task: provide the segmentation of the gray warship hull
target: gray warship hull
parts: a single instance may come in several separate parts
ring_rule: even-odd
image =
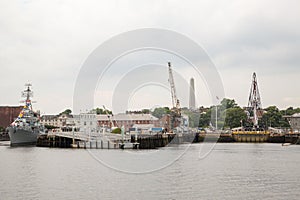
[[[9,127],[8,130],[9,131],[10,143],[11,146],[21,146],[36,145],[38,134],[39,136],[40,131],[36,129],[32,130],[25,129],[16,127]]]

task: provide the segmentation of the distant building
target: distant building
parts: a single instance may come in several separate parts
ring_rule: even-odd
[[[286,118],[289,122],[290,125],[293,130],[294,131],[298,131],[299,133],[300,129],[300,113],[295,113],[297,114],[294,114],[290,116],[284,116],[284,118]]]
[[[88,133],[89,132],[97,132],[98,129],[97,116],[95,113],[81,113],[78,115],[74,115],[74,123],[75,127],[78,127],[80,131]]]
[[[59,115],[45,115],[41,116],[40,121],[41,124],[45,126],[46,125],[54,126],[59,128],[68,126],[72,126],[76,125],[74,123],[73,116],[71,115],[66,114],[63,114]]]
[[[23,108],[23,106],[0,106],[0,126],[4,128],[8,127],[12,122],[16,119]]]
[[[58,116],[56,115],[42,115],[40,119],[40,123],[44,126],[47,125],[52,126],[59,127],[60,125],[58,121]]]
[[[157,127],[158,126],[160,125],[159,120],[159,119],[150,114],[125,114],[121,113],[123,114],[111,115],[109,115],[109,117],[106,115],[97,115],[98,126],[103,127],[109,127],[116,126],[120,128],[123,126],[124,126],[126,131],[128,131],[130,127],[131,128],[136,124],[152,124]],[[112,120],[113,124],[112,126],[111,121]]]

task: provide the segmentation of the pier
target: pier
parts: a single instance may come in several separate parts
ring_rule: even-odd
[[[164,147],[168,145],[177,145],[187,143],[215,142],[222,143],[283,143],[300,144],[300,133],[295,133],[277,134],[266,132],[258,132],[254,131],[252,132],[243,132],[221,133],[201,133],[169,134],[164,134],[160,133],[151,135],[152,134],[128,135],[123,139],[122,139],[121,135],[108,133],[107,135],[95,136],[92,137],[85,134],[73,134],[70,132],[55,132],[53,133],[40,135],[37,141],[37,147],[63,148],[108,149],[132,148],[130,149],[154,149]]]

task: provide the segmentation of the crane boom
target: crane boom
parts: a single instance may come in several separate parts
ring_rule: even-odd
[[[178,99],[177,98],[176,92],[176,88],[175,86],[173,74],[171,66],[171,62],[168,62],[169,74],[169,81],[171,89],[172,100],[173,108],[177,108],[176,109],[179,115],[180,107],[180,103]]]
[[[169,76],[169,80],[171,92],[172,98],[172,103],[173,107],[176,107],[177,99],[175,85],[174,81],[173,74],[171,66],[171,64],[172,63],[168,62]]]
[[[110,116],[107,110],[103,104],[104,111],[105,111],[107,116],[110,121],[111,126],[111,130],[112,129],[118,128],[114,125],[112,118],[112,116]]]
[[[256,78],[256,74],[254,71],[252,81],[249,98],[248,105],[249,119],[253,122],[254,126],[258,126],[258,122],[259,118],[261,118],[263,113],[262,109],[262,105],[259,91],[258,87],[257,76]]]
[[[182,120],[181,119],[181,113],[180,102],[178,98],[177,100],[176,89],[173,74],[170,61],[169,63],[168,61],[169,79],[169,81],[171,89],[172,100],[173,108],[171,109],[170,116],[170,124],[169,129],[173,130],[175,128],[179,126],[180,126]]]

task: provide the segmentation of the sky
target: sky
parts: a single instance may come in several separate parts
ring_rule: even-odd
[[[82,67],[93,51],[104,42],[115,36],[125,32],[143,28],[155,28],[171,30],[186,36],[200,45],[215,66],[223,83],[225,97],[235,99],[239,105],[246,106],[250,89],[252,73],[256,71],[263,107],[275,105],[282,109],[292,106],[300,108],[300,87],[298,83],[300,72],[300,2],[296,0],[266,0],[262,1],[254,0],[193,0],[189,1],[169,0],[129,0],[85,1],[12,0],[10,1],[0,1],[0,64],[1,68],[0,89],[1,94],[0,105],[19,105],[21,99],[20,94],[26,82],[31,82],[33,86],[35,103],[34,108],[40,110],[42,114],[56,114],[68,108],[73,108],[73,96],[77,78]],[[112,98],[117,86],[124,80],[124,74],[133,69],[133,60],[139,59],[146,64],[152,63],[156,66],[166,65],[166,60],[171,59],[174,64],[175,80],[182,106],[188,106],[188,86],[189,78],[195,75],[188,64],[166,53],[150,52],[138,52],[117,61],[108,76],[98,81],[94,97],[95,106],[113,107]],[[154,84],[133,89],[126,100],[129,109],[153,108],[162,105],[171,106],[171,95],[167,85]],[[197,106],[210,106],[212,103],[209,97],[210,92],[205,85],[205,77],[195,77],[196,98]],[[165,74],[167,82],[168,70],[161,67],[159,73],[162,78]],[[132,66],[125,71],[119,70],[121,66]]]

